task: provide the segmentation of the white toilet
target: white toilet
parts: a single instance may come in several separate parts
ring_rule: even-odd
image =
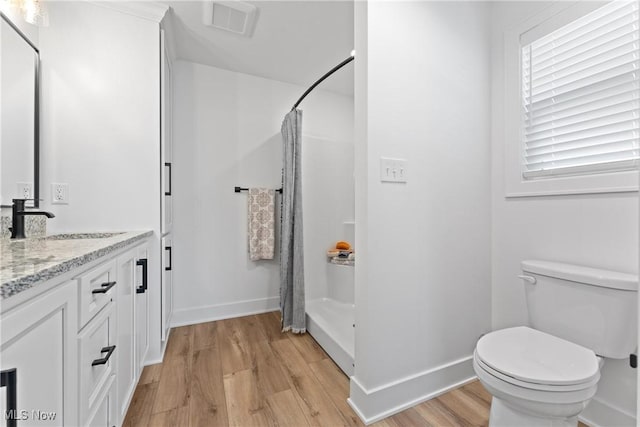
[[[531,260],[522,262],[523,278],[531,327],[517,327],[494,331],[483,336],[476,345],[473,366],[480,381],[493,396],[489,426],[529,427],[548,426],[576,426],[579,415],[595,394],[604,358],[627,359],[637,346],[637,305],[638,277],[634,275],[552,262]]]

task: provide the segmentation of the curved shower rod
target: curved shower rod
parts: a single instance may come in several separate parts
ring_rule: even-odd
[[[333,68],[319,79],[312,85],[309,87],[292,107],[291,111],[295,110],[297,107],[310,92],[317,86],[327,78],[335,72],[341,68],[355,59],[355,51],[352,51],[350,56],[339,64]]]

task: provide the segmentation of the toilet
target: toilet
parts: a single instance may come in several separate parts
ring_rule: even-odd
[[[530,325],[497,330],[481,337],[474,350],[473,366],[476,374],[483,385],[493,395],[489,426],[528,427],[562,427],[577,426],[579,415],[595,394],[604,358],[624,359],[635,351],[637,343],[637,304],[638,276],[630,274],[547,261],[529,260],[521,263],[523,274],[519,276],[524,282]]]

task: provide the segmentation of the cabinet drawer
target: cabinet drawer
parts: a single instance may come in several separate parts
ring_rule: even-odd
[[[92,411],[90,411],[87,419],[85,425],[89,427],[111,427],[117,424],[115,420],[115,389],[114,385],[115,379],[115,375],[111,375],[103,391],[101,391],[99,399],[96,402],[95,406]]]
[[[114,259],[113,261],[107,262],[76,278],[78,284],[79,306],[79,328],[82,329],[86,323],[96,315],[110,301],[115,292],[113,288],[118,285],[112,285],[116,280],[116,264]]]
[[[97,403],[101,391],[115,370],[115,345],[116,337],[114,303],[109,303],[87,326],[78,337],[80,353],[79,363],[80,389],[80,407],[81,419],[85,419]]]

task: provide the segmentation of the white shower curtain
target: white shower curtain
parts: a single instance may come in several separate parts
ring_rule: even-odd
[[[281,130],[283,141],[283,178],[281,234],[280,295],[280,306],[282,318],[282,330],[297,333],[306,333],[304,278],[302,203],[301,144],[301,134],[302,114],[300,110],[294,109],[285,116]]]

